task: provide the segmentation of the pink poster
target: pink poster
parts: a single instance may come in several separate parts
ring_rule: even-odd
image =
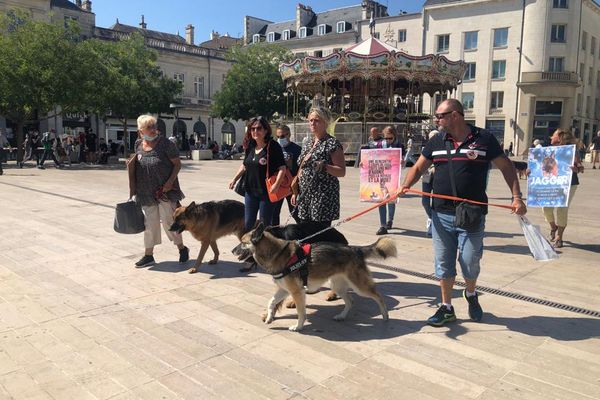
[[[398,190],[401,176],[402,149],[392,148],[389,149],[365,149],[361,150],[360,174],[360,201],[365,202],[379,202],[385,199]]]

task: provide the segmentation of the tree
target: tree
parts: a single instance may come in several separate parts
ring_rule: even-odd
[[[60,25],[31,20],[22,14],[12,13],[0,16],[0,114],[10,119],[16,124],[17,142],[17,161],[23,160],[23,132],[25,124],[39,121],[38,116],[47,118],[48,113],[55,110],[56,105],[60,104],[64,112],[78,109],[78,83],[72,79],[71,73],[77,69],[78,55],[77,50],[79,33],[74,24]]]
[[[142,35],[134,34],[128,38],[117,42],[105,42],[94,39],[86,41],[81,45],[88,56],[86,70],[92,71],[87,81],[86,91],[88,95],[84,102],[89,110],[100,115],[110,114],[120,120],[124,128],[124,140],[127,148],[128,139],[127,124],[129,119],[134,118],[144,113],[157,113],[169,111],[171,103],[176,102],[181,93],[182,87],[180,83],[164,76],[162,72],[156,63],[157,57],[157,52],[146,47]]]
[[[269,119],[276,113],[285,113],[286,101],[284,96],[285,86],[279,71],[279,63],[292,60],[292,52],[278,45],[268,44],[262,44],[243,47],[239,46],[231,48],[228,54],[228,60],[234,62],[226,76],[221,89],[215,95],[211,115],[222,119],[247,120],[259,114]]]

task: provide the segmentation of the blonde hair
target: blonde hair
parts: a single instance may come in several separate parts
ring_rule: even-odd
[[[137,119],[137,124],[138,130],[141,130],[147,128],[156,128],[157,124],[157,119],[154,117],[150,115],[140,115]]]
[[[325,122],[327,127],[330,125],[331,121],[331,115],[328,110],[323,108],[315,107],[316,108],[311,108],[311,109],[308,115],[310,117],[311,114],[316,114],[319,118]]]
[[[576,139],[569,130],[566,130],[558,129],[553,133],[558,135],[560,145],[563,145],[576,144]]]
[[[397,133],[396,128],[390,125],[385,127],[382,132],[384,134],[387,132],[391,133],[394,137],[395,140],[397,137]]]

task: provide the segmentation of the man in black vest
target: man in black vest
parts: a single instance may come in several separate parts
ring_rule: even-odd
[[[433,185],[433,193],[457,197],[487,203],[486,186],[491,161],[501,171],[512,194],[513,213],[520,215],[526,214],[526,207],[522,200],[518,178],[513,163],[507,158],[497,140],[492,134],[465,123],[462,104],[457,99],[449,99],[440,103],[434,115],[437,123],[440,134],[436,135],[427,143],[414,167],[409,171],[400,190],[403,195],[415,183],[433,162],[435,166],[436,178]],[[483,241],[487,206],[481,206],[481,210],[474,210],[475,222],[468,228],[455,227],[457,202],[434,197],[432,209],[433,243],[435,258],[435,274],[440,280],[442,304],[434,315],[428,319],[427,323],[434,326],[440,326],[457,319],[451,303],[452,289],[455,281],[457,253],[466,286],[463,294],[469,305],[469,315],[472,321],[480,321],[483,315],[476,291],[476,284],[480,269],[480,261],[483,251]]]

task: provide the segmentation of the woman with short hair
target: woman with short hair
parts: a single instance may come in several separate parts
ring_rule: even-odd
[[[161,235],[160,228],[161,222],[167,237],[179,248],[179,263],[187,262],[189,258],[189,249],[184,246],[181,234],[169,230],[173,222],[173,214],[179,203],[184,197],[179,185],[178,174],[181,168],[178,148],[157,130],[157,120],[151,115],[140,115],[137,120],[139,138],[135,143],[135,157],[129,162],[135,162],[135,189],[130,193],[130,197],[135,196],[135,201],[141,205],[145,218],[144,244],[145,248],[144,256],[135,264],[138,268],[154,264],[153,250],[154,246],[161,243]]]

